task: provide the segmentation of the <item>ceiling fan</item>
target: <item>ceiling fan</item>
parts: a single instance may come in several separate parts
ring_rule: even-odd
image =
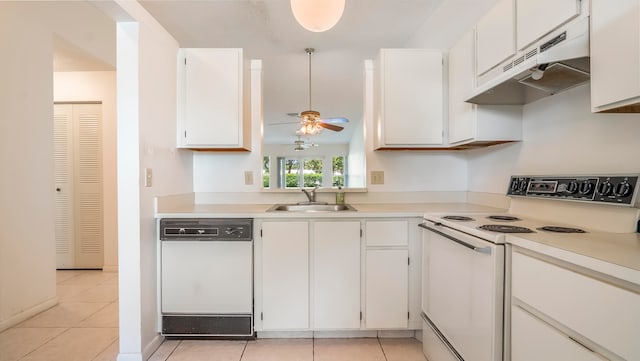
[[[305,48],[305,51],[308,56],[309,62],[309,110],[306,110],[299,113],[287,113],[287,115],[297,117],[300,119],[300,127],[295,133],[299,135],[311,135],[318,134],[323,128],[338,132],[343,130],[345,127],[335,124],[350,122],[347,118],[343,117],[321,118],[319,112],[312,109],[311,75],[311,57],[316,50],[313,48]],[[291,123],[276,123],[272,125],[283,124],[293,124]]]
[[[298,135],[296,141],[294,141],[294,150],[297,151],[301,151],[309,148],[310,147],[317,147],[318,145],[319,144],[309,141],[311,142],[305,142],[305,141],[301,139],[301,135]]]

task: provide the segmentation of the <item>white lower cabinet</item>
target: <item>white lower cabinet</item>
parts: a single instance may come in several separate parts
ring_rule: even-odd
[[[365,327],[369,329],[396,329],[407,328],[409,316],[408,305],[408,263],[409,255],[407,249],[376,249],[366,251],[365,316]]]
[[[309,328],[309,256],[308,222],[303,221],[299,222],[262,222],[262,268],[261,272],[262,284],[262,329],[267,330],[303,330]]]
[[[395,218],[380,220],[314,218],[310,219],[258,219],[254,220],[255,236],[255,269],[254,278],[256,331],[269,333],[275,337],[290,337],[296,334],[306,337],[313,331],[356,331],[384,329],[389,330],[416,330],[422,327],[420,315],[420,276],[421,242],[417,225],[420,219]],[[366,232],[366,242],[361,239]],[[361,231],[363,224],[367,232]]]
[[[600,358],[619,360],[640,360],[640,285],[632,284],[609,277],[604,278],[598,274],[565,262],[514,247],[512,254],[511,333],[512,361],[553,359],[564,360],[596,360]],[[582,347],[589,357],[583,357],[576,347]],[[552,357],[544,357],[549,352],[554,352],[554,347],[557,353]],[[534,350],[537,357],[525,355]]]
[[[360,221],[318,221],[312,223],[313,233],[313,258],[312,287],[313,297],[313,329],[360,329]]]
[[[512,342],[511,349],[512,355],[511,360],[516,361],[564,360],[569,361],[573,360],[578,361],[601,361],[605,359],[581,345],[565,334],[556,329],[519,307],[515,306],[512,309]]]

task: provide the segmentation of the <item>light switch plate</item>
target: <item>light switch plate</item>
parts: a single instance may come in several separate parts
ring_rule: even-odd
[[[253,172],[251,171],[245,171],[244,173],[245,185],[252,185],[254,181],[253,178]]]
[[[151,187],[152,185],[153,177],[153,173],[151,168],[145,168],[144,171],[144,186],[147,187]]]
[[[380,185],[384,184],[384,171],[371,171],[371,184],[374,185]]]

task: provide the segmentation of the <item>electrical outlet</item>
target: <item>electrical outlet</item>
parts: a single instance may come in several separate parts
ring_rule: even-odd
[[[384,184],[384,171],[371,171],[371,184],[374,185],[380,185]]]
[[[253,178],[253,172],[251,171],[245,171],[244,173],[245,185],[252,185],[254,181]]]
[[[153,176],[152,169],[150,168],[145,168],[144,171],[144,186],[146,187],[150,187],[152,186]]]

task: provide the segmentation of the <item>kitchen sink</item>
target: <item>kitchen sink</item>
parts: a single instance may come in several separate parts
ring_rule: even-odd
[[[354,211],[358,210],[350,205],[344,204],[277,204],[266,210],[269,212],[331,212]]]

